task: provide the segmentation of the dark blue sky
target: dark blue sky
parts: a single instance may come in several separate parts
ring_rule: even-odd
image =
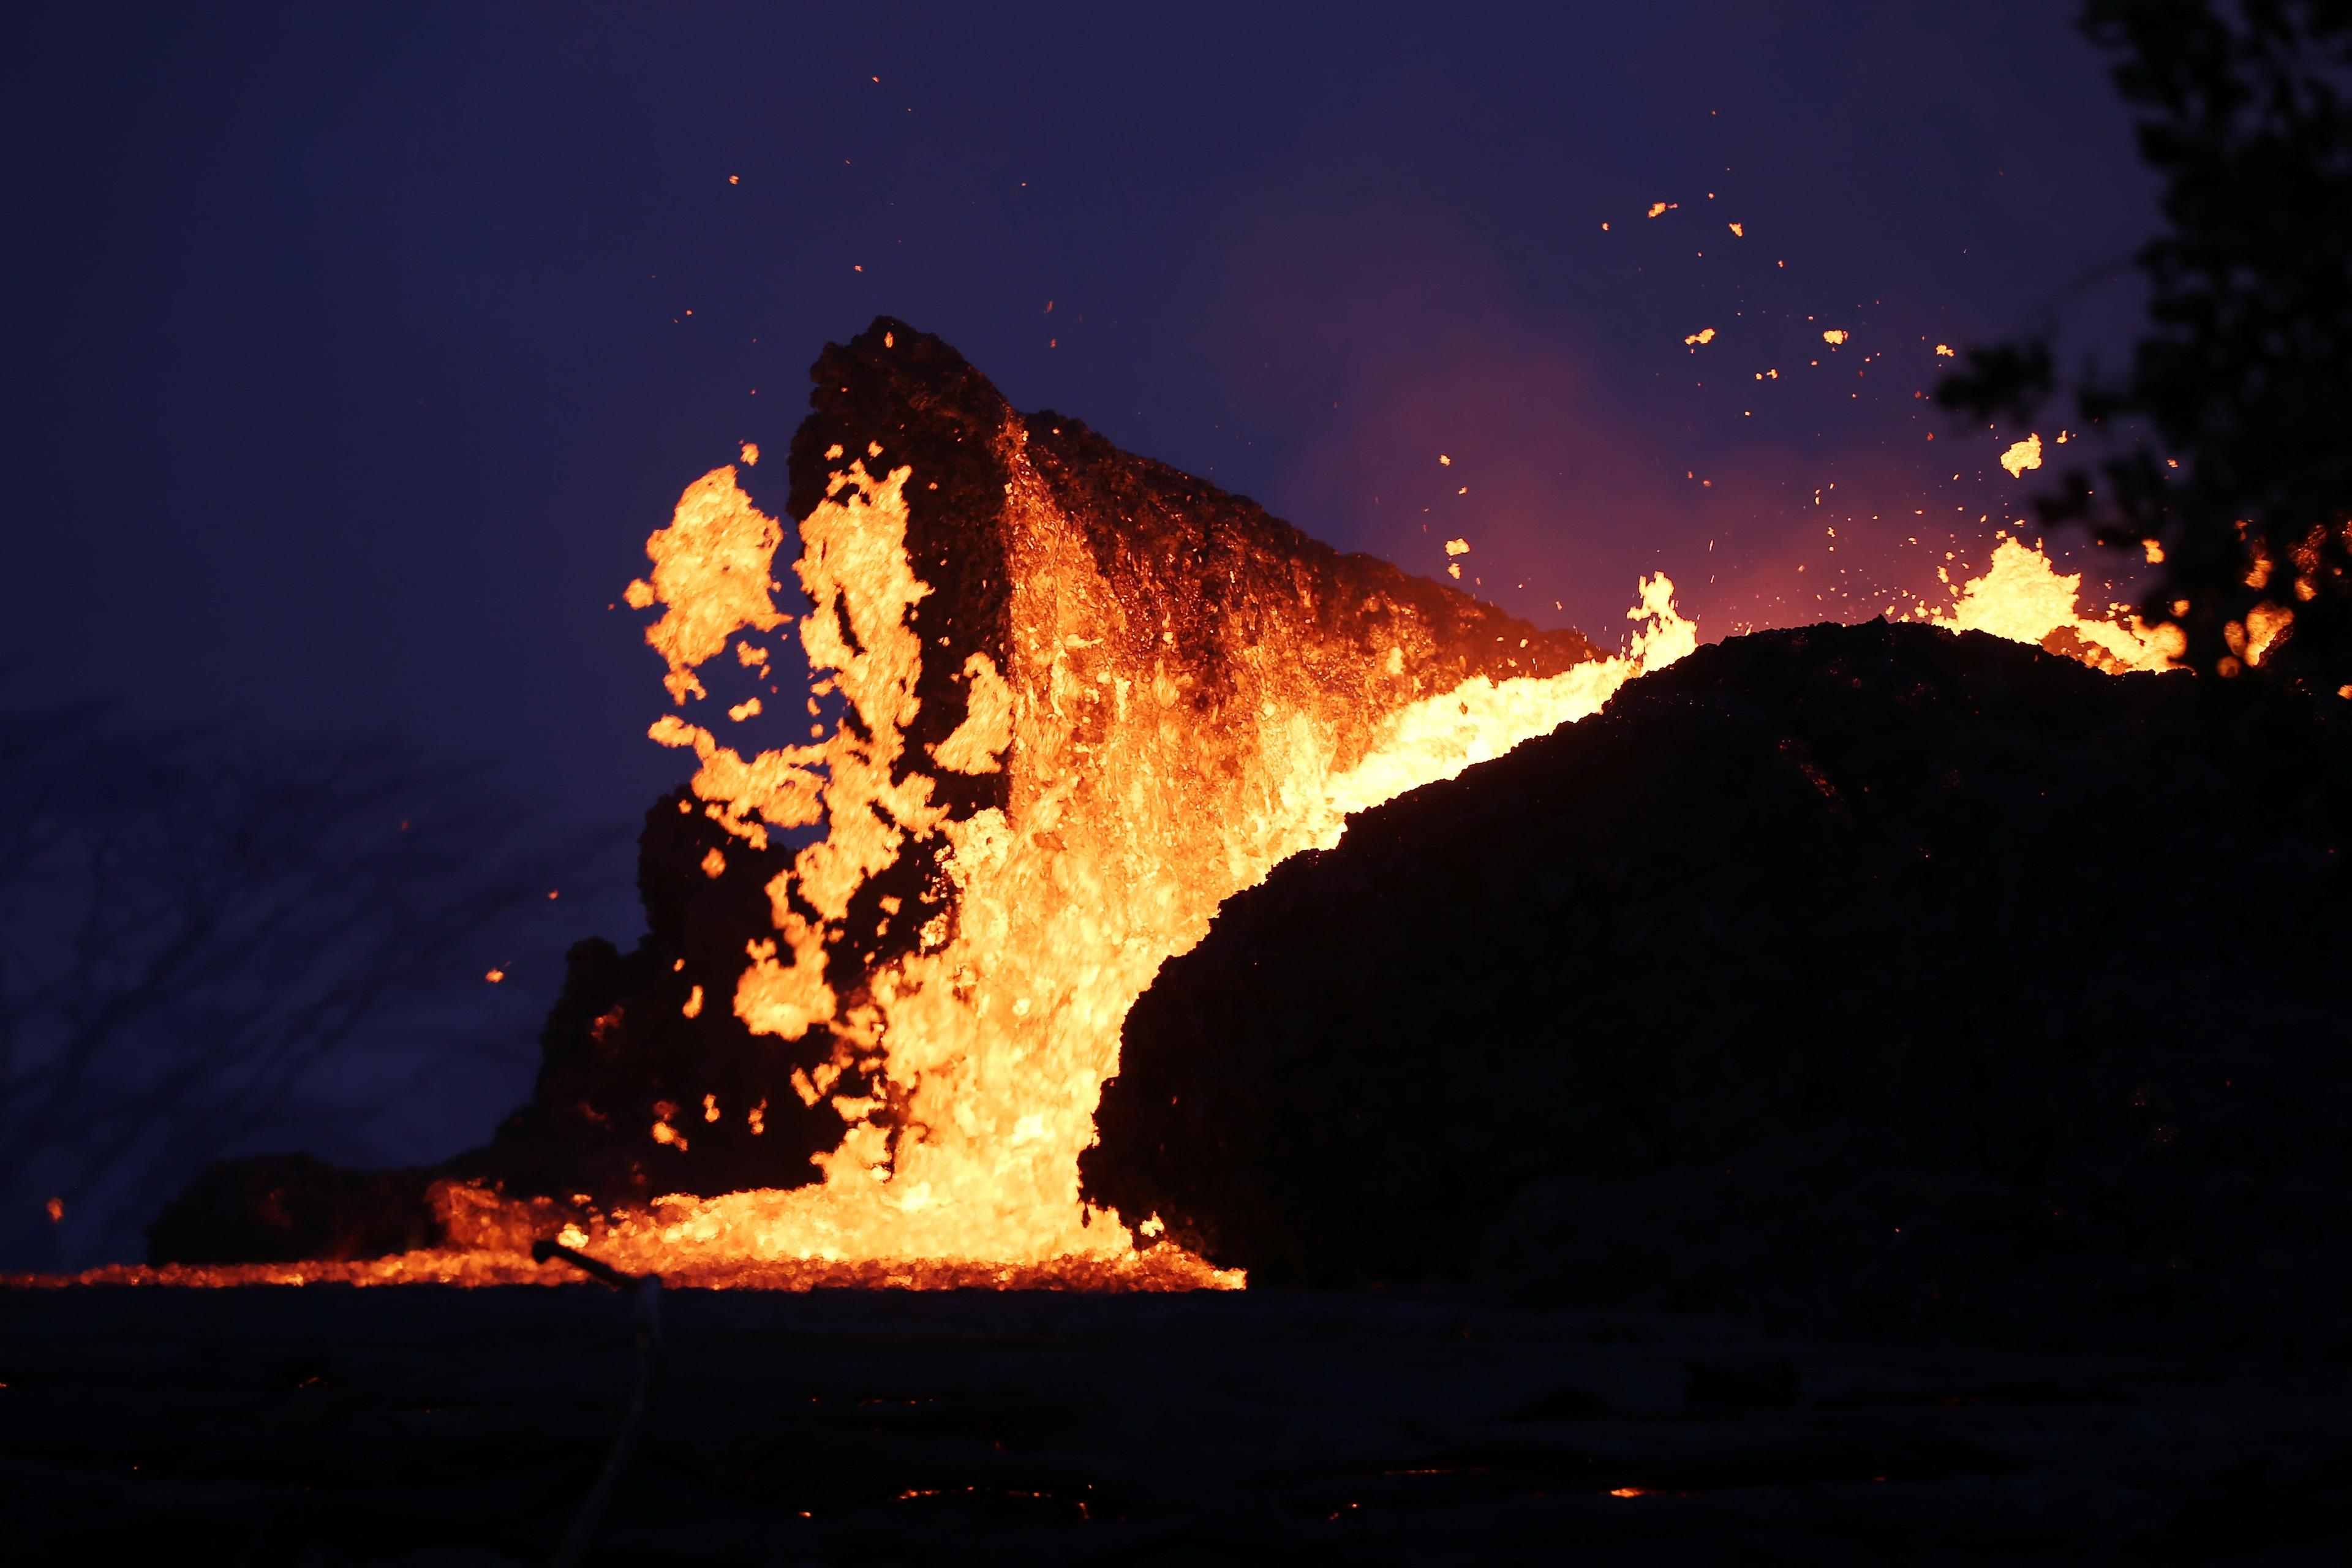
[[[1049,405],[1265,503],[1319,536],[1436,574],[1444,537],[1467,536],[1479,590],[1516,610],[1616,638],[1637,572],[1667,568],[1711,635],[1741,621],[1867,613],[1863,597],[1781,605],[1838,519],[1882,527],[1811,574],[1927,573],[1888,533],[1975,526],[2017,488],[1914,396],[1936,374],[1931,344],[1998,335],[2085,268],[2128,251],[2153,222],[2152,195],[2100,64],[2053,4],[1087,5],[504,5],[66,7],[14,26],[4,99],[10,166],[5,504],[15,586],[6,640],[33,652],[49,690],[126,692],[155,716],[239,715],[284,732],[394,727],[504,759],[524,786],[562,813],[634,816],[677,770],[643,734],[664,696],[620,592],[681,487],[751,439],[781,449],[799,418],[815,352],[887,310],[944,335],[1026,407]],[[2119,320],[2130,297],[2112,289],[2083,307]]]

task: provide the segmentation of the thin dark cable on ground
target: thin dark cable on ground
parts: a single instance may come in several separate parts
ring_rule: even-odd
[[[632,1276],[556,1241],[541,1240],[533,1244],[532,1256],[540,1264],[561,1258],[599,1281],[633,1296],[638,1357],[636,1374],[628,1405],[599,1475],[574,1516],[564,1539],[551,1560],[553,1568],[575,1568],[583,1562],[618,1478],[625,1468],[651,1401],[656,1379],[661,1348],[659,1314],[661,1282],[658,1275]]]

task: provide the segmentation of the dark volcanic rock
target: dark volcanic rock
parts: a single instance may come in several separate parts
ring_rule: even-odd
[[[157,1254],[191,1263],[234,1264],[371,1258],[431,1245],[439,1239],[441,1228],[425,1199],[431,1178],[417,1169],[364,1173],[345,1172],[307,1154],[292,1153],[221,1162],[207,1168],[149,1226],[150,1245]]]
[[[635,1203],[658,1191],[709,1193],[800,1184],[813,1173],[808,1155],[837,1142],[839,1118],[814,1116],[789,1087],[798,1059],[753,1037],[727,1004],[749,938],[772,931],[764,884],[791,864],[793,846],[753,849],[689,806],[687,790],[667,794],[648,810],[639,842],[638,886],[648,930],[625,955],[600,938],[580,942],[568,953],[566,981],[541,1034],[541,1065],[531,1100],[499,1125],[488,1147],[453,1160],[446,1173],[522,1194],[586,1198],[605,1206]],[[759,1135],[742,1114],[705,1121],[703,1096],[734,1108],[766,1104]],[[656,1121],[687,1129],[688,1148],[656,1148],[647,1135]],[[700,862],[715,849],[725,856],[723,874],[707,876]],[[698,986],[716,999],[686,1013]]]
[[[2343,994],[2352,769],[2338,707],[2182,677],[2115,677],[1991,638],[1877,624],[1758,634],[1710,647],[1626,688],[1602,714],[1356,817],[1334,851],[1299,857],[1224,906],[1203,943],[1168,964],[1131,1014],[1084,1169],[1091,1194],[1263,1283],[1452,1279],[1580,1304],[1713,1310],[1874,1330],[2045,1337],[2190,1312],[2216,1332],[2340,1315],[2352,1172],[2339,1122],[2352,1079]]]

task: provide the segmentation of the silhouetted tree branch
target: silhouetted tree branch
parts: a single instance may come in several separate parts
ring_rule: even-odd
[[[93,1221],[116,1232],[116,1249],[169,1190],[256,1129],[299,1112],[312,1135],[348,1133],[401,1089],[509,1033],[528,1040],[531,1022],[498,1016],[546,1000],[490,993],[485,971],[513,960],[550,913],[566,922],[627,832],[554,827],[481,768],[453,768],[394,742],[261,742],[215,727],[141,731],[103,709],[0,705],[0,1139],[12,1153],[6,1201],[21,1213],[61,1196],[85,1236]],[[331,1110],[337,1075],[366,1080],[378,1103]]]
[[[2087,364],[2070,384],[2080,416],[2107,439],[2108,455],[2093,468],[2073,467],[2035,503],[2045,522],[2084,521],[2101,543],[2138,552],[2154,541],[2163,560],[2144,590],[2142,614],[2183,627],[2192,666],[2231,676],[2254,665],[2320,690],[2352,688],[2352,0],[2087,0],[2079,24],[2115,58],[2112,79],[2137,113],[2141,155],[2163,177],[2165,227],[2135,258],[2152,287],[2149,325],[2120,376]],[[1946,407],[2025,423],[2062,387],[2046,324],[2022,341],[1979,350],[1937,391]]]

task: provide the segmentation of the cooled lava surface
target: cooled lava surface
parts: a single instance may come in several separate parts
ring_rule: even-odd
[[[1084,1173],[1097,1200],[1160,1216],[1184,1245],[1265,1285],[1474,1279],[1506,1296],[1597,1307],[1726,1310],[1792,1327],[2083,1342],[2189,1321],[2218,1341],[2291,1330],[2340,1335],[2352,1215],[2352,1146],[2337,1126],[2352,1079],[2344,988],[2352,795],[2343,705],[2174,674],[2108,675],[2011,641],[1885,623],[1763,633],[1727,640],[1627,685],[1601,714],[1356,816],[1337,847],[1298,857],[1223,906],[1206,940],[1168,963],[1131,1013]]]

